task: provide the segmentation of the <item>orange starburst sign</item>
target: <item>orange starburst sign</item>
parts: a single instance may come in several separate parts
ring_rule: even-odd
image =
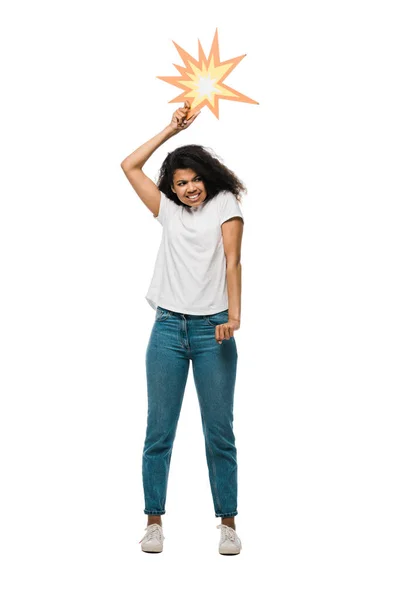
[[[180,76],[158,76],[156,77],[185,91],[169,102],[169,103],[190,101],[191,107],[188,117],[206,105],[215,116],[219,119],[219,100],[223,99],[254,104],[260,104],[254,100],[229,87],[223,83],[225,79],[246,55],[244,55],[221,62],[219,55],[218,30],[216,30],[209,55],[207,59],[198,39],[198,50],[199,56],[198,60],[190,55],[177,44],[173,42],[184,63],[185,67],[174,65],[179,72]]]

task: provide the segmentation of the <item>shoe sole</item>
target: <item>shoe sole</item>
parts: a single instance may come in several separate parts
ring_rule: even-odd
[[[240,550],[236,552],[218,552],[222,555],[227,556],[236,555],[240,554]]]
[[[149,552],[150,554],[154,554],[154,553],[158,554],[158,553],[163,551],[163,546],[160,545],[156,546],[147,546],[147,544],[143,544],[142,547],[142,551],[145,552]]]

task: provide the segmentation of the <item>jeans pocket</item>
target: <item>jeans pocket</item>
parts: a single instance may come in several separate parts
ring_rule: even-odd
[[[169,317],[171,313],[166,309],[157,306],[156,310],[155,321],[159,322],[161,321],[165,321]]]
[[[228,322],[228,309],[225,310],[217,313],[216,313],[208,315],[204,315],[204,318],[206,322],[210,325],[215,326],[223,324]]]

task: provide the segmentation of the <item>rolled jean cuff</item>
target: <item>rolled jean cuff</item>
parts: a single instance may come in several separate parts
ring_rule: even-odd
[[[238,511],[232,511],[234,512],[224,513],[215,513],[216,518],[217,517],[221,517],[223,518],[228,517],[232,517],[237,515],[238,513]]]
[[[165,509],[164,511],[160,511],[154,510],[155,511],[149,510],[144,509],[144,513],[148,515],[161,515],[165,514]]]

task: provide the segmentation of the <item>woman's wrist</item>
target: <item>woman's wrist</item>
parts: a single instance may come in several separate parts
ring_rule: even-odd
[[[179,133],[179,130],[175,128],[173,128],[171,124],[170,124],[165,127],[164,131],[167,133],[168,137],[171,137]]]
[[[240,323],[240,318],[234,317],[232,317],[228,312],[228,319],[231,320],[236,321]]]

